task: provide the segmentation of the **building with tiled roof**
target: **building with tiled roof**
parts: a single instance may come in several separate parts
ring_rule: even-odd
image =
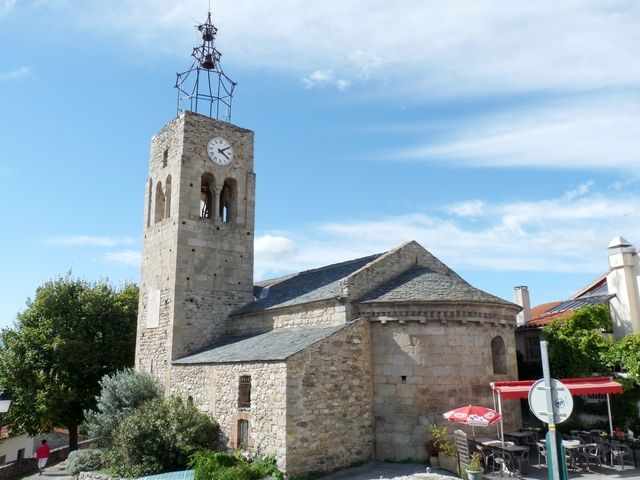
[[[529,308],[527,287],[516,287],[516,302],[523,306],[523,311],[520,316],[516,333],[517,350],[520,355],[520,362],[524,364],[539,364],[540,358],[539,342],[541,338],[541,328],[555,321],[560,321],[567,318],[576,310],[593,305],[607,305],[611,313],[613,324],[613,333],[615,338],[621,338],[626,335],[640,332],[640,267],[638,261],[638,251],[624,237],[615,237],[607,247],[610,269],[595,279],[566,300],[551,302]]]

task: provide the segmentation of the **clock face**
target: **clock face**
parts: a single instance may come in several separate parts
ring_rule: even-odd
[[[218,165],[224,166],[228,165],[233,161],[234,151],[232,146],[229,141],[222,137],[212,137],[207,144],[207,152],[211,160]]]

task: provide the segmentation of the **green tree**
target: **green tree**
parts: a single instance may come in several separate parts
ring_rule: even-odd
[[[551,372],[555,378],[565,378],[590,376],[595,372],[605,373],[611,370],[610,354],[615,342],[607,335],[602,332],[611,332],[612,324],[609,309],[605,304],[587,307],[574,311],[569,318],[555,321],[543,328],[543,334],[549,345]]]
[[[138,296],[138,287],[130,283],[117,290],[105,282],[95,283],[72,278],[70,274],[47,282],[38,288],[34,298],[27,300],[27,308],[19,314],[13,328],[3,329],[0,333],[0,385],[11,394],[13,402],[6,418],[15,430],[35,435],[57,426],[69,429],[69,446],[72,451],[77,447],[77,429],[83,418],[83,409],[93,408],[100,388],[99,381],[105,374],[133,365]]]
[[[219,428],[216,422],[192,405],[183,403],[179,397],[171,397],[167,399],[153,399],[143,404],[138,408],[127,414],[120,420],[113,434],[112,448],[108,453],[108,463],[119,476],[138,477],[166,471],[177,470],[186,468],[190,456],[198,450],[215,448],[219,440]]]
[[[84,413],[85,421],[84,425],[90,438],[99,438],[102,446],[110,446],[112,434],[117,425],[120,418],[126,413],[131,411],[150,399],[159,398],[162,394],[162,388],[158,380],[147,373],[135,371],[131,369],[126,369],[103,377],[100,383],[101,390],[97,402],[97,411],[87,409]]]

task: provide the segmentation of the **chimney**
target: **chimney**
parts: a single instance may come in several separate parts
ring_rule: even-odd
[[[521,326],[528,322],[531,318],[531,309],[529,293],[527,286],[515,286],[514,289],[514,302],[524,308],[517,316],[517,326]]]
[[[607,286],[609,294],[617,295],[610,300],[610,307],[613,323],[614,337],[619,339],[626,335],[640,332],[640,297],[638,287],[638,275],[640,271],[637,253],[629,241],[622,237],[618,236],[611,241],[607,248],[610,270],[607,276]]]

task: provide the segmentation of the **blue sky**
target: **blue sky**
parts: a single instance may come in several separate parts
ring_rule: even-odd
[[[212,9],[224,70],[236,83],[232,122],[256,132],[257,213],[256,228],[256,278],[263,278],[384,251],[413,238],[478,287],[510,300],[514,285],[529,285],[533,304],[565,298],[607,269],[606,246],[618,234],[640,245],[640,51],[640,3],[633,1],[473,1],[281,0],[241,1],[213,0]],[[138,281],[144,194],[150,139],[176,112],[175,73],[189,67],[191,49],[198,40],[194,26],[206,18],[207,1],[115,0],[107,2],[0,0],[0,195],[3,221],[0,326],[10,325],[40,283],[67,272],[93,280]]]

